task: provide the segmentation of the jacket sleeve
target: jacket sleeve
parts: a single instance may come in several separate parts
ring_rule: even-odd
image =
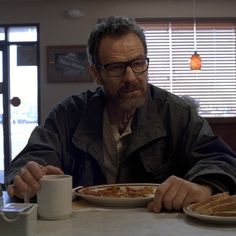
[[[193,182],[209,184],[212,186],[215,192],[228,191],[232,194],[236,192],[236,155],[233,151],[222,139],[212,134],[211,129],[206,121],[202,118],[202,125],[194,140],[190,146],[190,150],[188,154],[188,162],[191,167],[185,176],[185,178]]]
[[[23,150],[14,158],[9,167],[6,171],[6,177],[5,181],[7,185],[11,182],[13,177],[19,172],[20,168],[24,166],[28,161],[35,161],[44,166],[49,165],[56,166],[60,168],[65,172],[67,172],[66,165],[69,169],[70,163],[70,159],[67,158],[66,151],[70,142],[71,136],[75,129],[78,123],[84,107],[82,99],[77,96],[72,96],[55,106],[49,114],[45,121],[43,126],[36,126],[32,132],[27,144]]]
[[[6,171],[6,181],[5,179],[6,185],[11,183],[13,178],[24,165],[29,161],[35,161],[44,166],[49,165],[53,165],[61,168],[61,158],[60,160],[61,152],[61,145],[57,135],[49,130],[39,126],[36,126],[32,132],[27,144],[23,150],[14,158],[9,167]]]

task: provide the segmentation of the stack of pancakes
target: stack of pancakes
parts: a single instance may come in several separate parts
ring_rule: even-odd
[[[199,214],[209,215],[220,216],[236,216],[236,195],[229,195],[228,191],[223,193],[221,193],[213,195],[207,199],[191,205],[189,208],[190,210]]]

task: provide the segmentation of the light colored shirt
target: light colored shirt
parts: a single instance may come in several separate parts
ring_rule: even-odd
[[[131,128],[130,125],[132,120],[131,118],[126,128],[122,134],[120,134],[117,126],[110,123],[108,115],[106,110],[105,109],[103,116],[103,145],[104,161],[106,178],[108,183],[115,183],[121,158],[124,152],[124,151],[128,144],[128,140],[130,136],[131,132]]]

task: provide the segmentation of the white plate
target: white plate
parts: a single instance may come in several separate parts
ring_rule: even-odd
[[[185,214],[194,218],[213,223],[236,223],[236,216],[219,216],[207,215],[201,214],[196,212],[191,209],[193,204],[192,204],[184,208],[183,209],[183,210]]]
[[[144,207],[150,202],[154,199],[154,193],[144,197],[117,197],[97,196],[91,195],[83,193],[83,187],[78,187],[74,189],[74,194],[82,198],[88,202],[97,205],[109,207]],[[149,186],[157,188],[158,184],[142,183],[133,184],[127,183],[129,184],[113,184],[99,185],[88,187],[90,189],[94,191],[103,190],[109,187],[118,186],[121,188],[125,188],[125,186],[128,186],[135,189],[143,188],[144,187]]]

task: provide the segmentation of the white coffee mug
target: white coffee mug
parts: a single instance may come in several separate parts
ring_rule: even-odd
[[[50,220],[58,220],[67,218],[71,216],[72,212],[72,176],[68,175],[46,175],[41,178],[40,183],[41,183],[41,187],[37,194],[38,210],[38,216],[43,219]]]

